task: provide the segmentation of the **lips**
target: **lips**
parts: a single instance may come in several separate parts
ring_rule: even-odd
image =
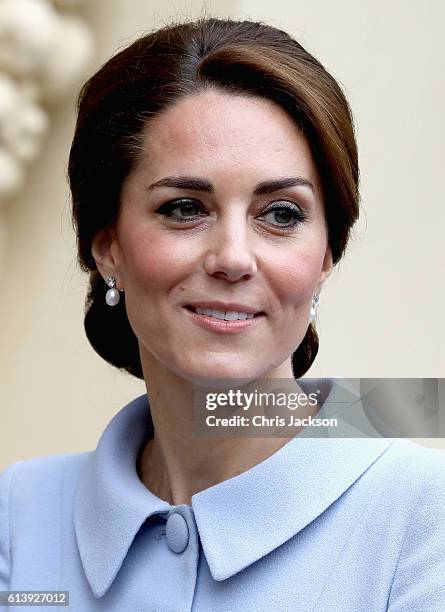
[[[257,316],[261,314],[265,314],[264,311],[246,304],[238,303],[226,303],[218,301],[213,301],[209,302],[205,301],[199,302],[192,302],[184,305],[184,307],[191,311],[196,312],[196,308],[201,308],[214,310],[228,312],[240,312],[244,313],[253,314]]]
[[[251,314],[248,318],[225,318],[215,317],[209,314],[197,312],[196,313],[190,305],[186,305],[183,307],[186,314],[195,325],[213,333],[220,334],[238,334],[261,325],[261,321],[265,318],[265,315],[259,312],[255,314]],[[208,309],[211,313],[213,309]],[[207,310],[205,307],[203,310]]]
[[[198,313],[198,311],[194,307],[187,305],[184,307],[191,312]],[[253,313],[253,317],[251,318],[255,318],[264,315],[264,313],[258,312],[257,313]],[[237,313],[244,312],[248,312],[246,311],[232,311],[226,310],[222,311],[222,310],[219,312],[239,312]],[[209,309],[212,310],[214,309]]]

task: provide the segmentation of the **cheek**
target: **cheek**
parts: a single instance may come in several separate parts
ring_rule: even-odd
[[[140,231],[122,248],[126,255],[123,260],[125,281],[131,284],[135,290],[149,291],[153,295],[155,291],[170,286],[182,275],[188,259],[184,257],[184,245],[179,242],[172,241],[167,235],[161,235],[157,232]]]
[[[309,250],[296,249],[294,253],[281,258],[280,262],[273,266],[270,272],[270,277],[273,284],[275,296],[277,295],[281,304],[289,305],[297,308],[311,300],[315,286],[319,277],[322,261],[321,255],[317,252]]]

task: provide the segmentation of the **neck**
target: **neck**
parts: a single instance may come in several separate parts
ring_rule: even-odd
[[[154,429],[154,435],[143,448],[138,461],[138,470],[141,480],[152,493],[173,505],[191,504],[191,499],[194,494],[244,472],[266,459],[282,447],[294,437],[213,437],[197,436],[194,432],[193,384],[169,370],[152,357],[141,351],[141,358],[147,390]],[[290,362],[268,374],[267,378],[293,378]],[[295,389],[301,391],[296,382]]]

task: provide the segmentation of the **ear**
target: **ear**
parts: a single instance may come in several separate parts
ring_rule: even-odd
[[[96,263],[97,268],[103,278],[110,276],[114,276],[116,280],[116,287],[121,289],[122,283],[121,272],[119,262],[119,247],[116,234],[113,228],[109,227],[98,231],[92,241],[91,248],[91,252]]]
[[[324,283],[331,273],[333,269],[333,261],[332,252],[329,244],[326,249],[325,255],[322,266],[321,273],[319,279],[318,289],[317,293],[319,293]]]

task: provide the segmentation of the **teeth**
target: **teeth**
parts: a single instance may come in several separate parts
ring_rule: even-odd
[[[195,307],[196,313],[205,315],[224,320],[241,320],[250,319],[254,317],[254,313],[249,313],[233,311],[220,311],[211,309]]]

